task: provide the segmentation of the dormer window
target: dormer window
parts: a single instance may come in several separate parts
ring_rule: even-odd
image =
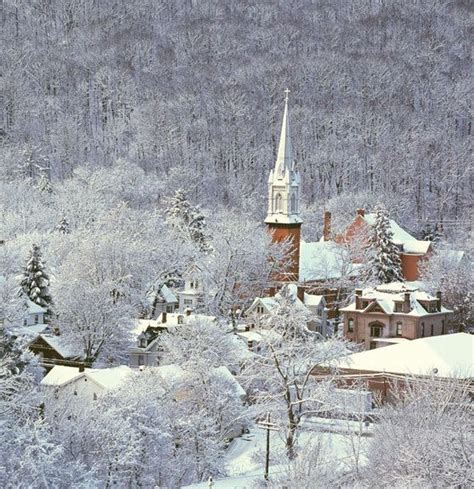
[[[394,308],[394,312],[403,312],[403,303],[401,302],[395,302]]]

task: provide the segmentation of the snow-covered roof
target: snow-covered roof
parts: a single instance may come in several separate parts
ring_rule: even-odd
[[[49,334],[42,334],[38,336],[43,339],[47,343],[57,352],[64,358],[76,358],[82,355],[74,350],[64,342],[60,336]]]
[[[436,336],[408,341],[397,344],[353,354],[335,361],[332,365],[342,369],[349,369],[365,371],[420,375],[430,375],[437,369],[436,375],[440,377],[452,377],[469,378],[474,375],[474,365],[473,361],[474,349],[474,335],[463,333]]]
[[[214,368],[213,373],[215,376],[227,381],[232,385],[234,391],[237,396],[242,397],[246,395],[246,391],[242,387],[240,384],[232,374],[227,367],[223,366]]]
[[[80,372],[78,367],[60,366],[54,366],[42,380],[40,385],[51,386],[61,386],[66,384],[70,382],[79,377],[84,376],[84,372]]]
[[[120,366],[112,368],[100,369],[90,369],[86,368],[83,372],[80,372],[78,367],[62,366],[54,366],[42,380],[40,385],[49,386],[63,386],[80,378],[88,378],[106,390],[118,388],[128,377],[134,373],[132,369],[127,366]]]
[[[176,296],[170,288],[165,284],[163,284],[160,289],[158,293],[159,297],[160,295],[166,303],[176,303],[179,301],[178,300]]]
[[[398,225],[396,221],[390,219],[390,229],[393,235],[392,241],[398,245],[403,245],[403,251],[408,253],[419,254],[426,254],[432,242],[428,241],[422,241],[418,240]],[[369,225],[374,226],[376,222],[376,213],[367,213],[363,218]]]
[[[46,309],[39,305],[29,299],[27,301],[27,310],[28,314],[37,314],[46,313],[47,311]]]
[[[154,328],[164,328],[175,327],[184,324],[194,324],[204,322],[215,322],[217,317],[200,314],[191,313],[190,315],[178,313],[166,313],[166,322],[163,322],[163,313],[156,319],[138,319],[136,328],[133,330],[133,334],[137,336],[141,333],[146,331],[149,327]]]
[[[299,280],[304,281],[336,279],[346,276],[356,274],[359,265],[352,263],[347,250],[333,241],[307,242],[301,241],[300,246]]]
[[[100,369],[86,369],[85,372],[87,377],[93,380],[100,385],[105,389],[113,389],[117,388],[131,375],[136,373],[132,369],[127,366],[122,365],[117,367],[112,368]]]
[[[154,367],[156,372],[167,385],[168,387],[179,388],[182,383],[192,375],[191,373],[186,371],[180,366],[176,364]],[[246,392],[241,386],[236,379],[228,369],[226,366],[221,366],[216,368],[211,368],[211,379],[214,377],[224,379],[232,385],[236,394],[240,397],[245,396]]]
[[[304,304],[308,306],[319,307],[322,303],[323,305],[325,304],[325,300],[323,295],[319,295],[307,294],[305,291],[304,296]]]
[[[448,313],[453,312],[441,305],[441,310],[434,313],[430,313],[422,306],[420,302],[436,301],[437,298],[413,286],[406,283],[398,282],[380,285],[375,288],[368,288],[363,290],[360,298],[371,301],[365,309],[359,309],[360,312],[370,312],[373,306],[374,301],[381,307],[386,314],[393,314],[395,311],[395,302],[404,302],[404,293],[410,293],[410,312],[404,313],[413,316],[423,316],[431,314]],[[340,309],[341,312],[352,312],[357,310],[355,301],[348,306]],[[396,314],[402,314],[400,311]]]

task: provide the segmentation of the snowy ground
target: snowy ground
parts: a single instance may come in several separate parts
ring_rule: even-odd
[[[252,488],[257,481],[263,481],[266,434],[264,430],[255,427],[248,434],[233,441],[229,447],[226,459],[226,468],[229,478],[214,481],[213,487],[217,489],[242,488]],[[351,421],[317,418],[313,418],[304,424],[297,443],[302,446],[317,439],[323,443],[324,451],[324,459],[331,461],[337,460],[340,464],[341,468],[353,458],[351,449],[350,434],[359,431],[358,423]],[[271,449],[270,480],[272,475],[279,476],[285,472],[284,457],[284,443],[283,434],[276,432],[271,432]],[[371,431],[371,426],[363,428],[363,435],[361,439],[361,465],[365,462],[365,454]],[[209,488],[208,482],[186,486],[190,489]]]

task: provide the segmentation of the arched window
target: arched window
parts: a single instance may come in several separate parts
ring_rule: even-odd
[[[279,192],[275,197],[274,208],[274,212],[282,212],[282,196]]]
[[[383,335],[383,327],[384,327],[383,323],[381,323],[377,321],[370,323],[369,324],[370,332],[370,336],[373,337],[382,337]]]
[[[297,208],[296,195],[294,192],[291,196],[291,213],[295,213],[297,212]]]

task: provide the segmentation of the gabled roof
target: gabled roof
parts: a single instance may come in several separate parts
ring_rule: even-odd
[[[392,242],[398,245],[403,245],[403,251],[407,253],[420,254],[425,254],[428,252],[431,245],[431,241],[422,241],[418,240],[398,225],[396,221],[389,219],[390,229],[393,235]],[[369,225],[374,226],[376,221],[376,213],[368,213],[363,218]]]
[[[333,241],[305,242],[301,240],[300,247],[299,281],[308,281],[338,279],[345,276],[352,276],[357,275],[357,271],[360,266],[359,264],[353,264],[347,249]]]
[[[34,343],[39,337],[43,340],[52,348],[64,359],[68,359],[77,358],[81,357],[81,354],[74,350],[68,345],[64,342],[60,336],[49,334],[41,334],[29,344]]]
[[[44,314],[48,311],[46,309],[39,305],[29,299],[27,299],[27,310],[28,314]]]
[[[323,295],[317,295],[309,294],[305,292],[304,295],[304,304],[308,306],[319,307],[320,305],[324,306],[326,305],[326,301]]]
[[[159,295],[161,295],[166,303],[176,303],[179,301],[178,300],[176,296],[169,288],[166,284],[163,284],[159,292]]]
[[[407,341],[392,345],[349,355],[330,364],[341,369],[348,369],[375,372],[381,372],[418,375],[429,375],[434,373],[434,369],[437,369],[436,377],[452,377],[469,378],[474,375],[474,365],[473,361],[474,347],[474,335],[463,333],[436,336]]]
[[[81,373],[77,367],[61,366],[54,366],[42,380],[40,385],[49,386],[54,386],[58,387],[66,385],[80,378],[88,378],[106,390],[118,388],[134,371],[126,366],[120,366],[112,368],[100,369],[86,369]]]
[[[374,288],[368,288],[363,290],[361,299],[372,301],[363,309],[356,310],[360,312],[369,312],[373,309],[374,304],[378,304],[386,314],[391,314],[395,313],[395,303],[404,301],[404,293],[410,293],[410,307],[411,309],[409,313],[403,313],[397,312],[397,314],[407,314],[413,316],[423,316],[431,314],[448,313],[453,312],[442,306],[440,311],[434,313],[430,313],[424,308],[420,302],[425,302],[436,301],[437,298],[419,289],[413,285],[401,282],[395,282],[393,283],[380,285]],[[351,312],[356,311],[355,301],[348,306],[339,310],[342,312]]]

